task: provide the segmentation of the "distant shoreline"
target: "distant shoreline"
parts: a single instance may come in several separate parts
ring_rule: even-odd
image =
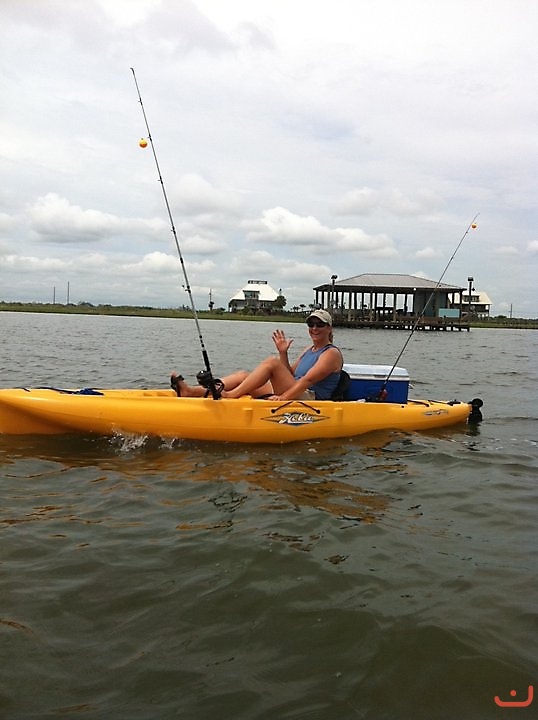
[[[55,303],[28,303],[0,301],[0,312],[20,312],[119,316],[136,317],[147,317],[181,319],[191,319],[193,315],[191,310],[187,308],[157,308],[146,306],[128,306],[94,305],[83,303],[78,305]],[[197,310],[198,319],[247,321],[262,322],[295,323],[304,322],[305,312],[293,312],[266,315],[242,314],[236,312]],[[538,329],[538,319],[510,318],[501,316],[490,318],[486,320],[470,320],[471,327],[489,328]]]
[[[193,315],[192,310],[188,308],[158,308],[146,306],[130,306],[92,305],[84,303],[80,305],[55,303],[24,303],[0,301],[0,312],[18,312],[64,314],[100,315],[136,317],[147,317],[181,319],[192,319]],[[267,315],[241,314],[236,312],[197,310],[197,314],[200,319],[222,320],[237,320],[283,322],[303,322],[305,317],[304,313],[282,313]]]

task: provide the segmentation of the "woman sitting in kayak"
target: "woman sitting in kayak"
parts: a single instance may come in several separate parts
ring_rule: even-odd
[[[278,352],[278,356],[271,356],[264,360],[251,372],[239,371],[221,379],[223,389],[220,395],[224,398],[237,398],[247,395],[258,398],[262,397],[275,400],[326,400],[330,399],[339,381],[343,363],[343,358],[339,349],[333,345],[332,320],[331,316],[326,310],[316,310],[309,315],[306,321],[312,343],[292,365],[288,358],[288,352],[293,340],[286,337],[282,330],[273,331],[272,338]],[[206,388],[199,386],[189,386],[180,375],[173,373],[171,377],[172,384],[178,395],[185,397],[200,397],[206,395]]]

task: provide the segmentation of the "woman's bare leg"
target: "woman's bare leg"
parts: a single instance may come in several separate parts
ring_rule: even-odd
[[[171,378],[179,388],[181,398],[182,397],[204,397],[208,389],[200,385],[189,386],[183,379],[179,379],[176,373],[172,371]],[[248,371],[240,370],[222,378],[225,390],[231,390],[238,386],[248,375]],[[268,394],[272,392],[272,386],[267,386],[264,394]]]
[[[291,387],[295,381],[293,376],[286,366],[281,362],[279,358],[272,356],[263,361],[237,385],[228,391],[223,392],[223,397],[234,398],[238,398],[244,395],[251,395],[255,397],[270,393],[281,394]]]

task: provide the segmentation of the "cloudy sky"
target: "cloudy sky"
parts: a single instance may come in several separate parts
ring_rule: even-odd
[[[469,274],[492,301],[492,312],[537,318],[538,216],[536,198],[538,175],[537,93],[536,88],[538,4],[535,0],[180,0],[1,0],[0,300],[47,301],[65,302],[68,282],[71,302],[175,306],[189,304],[151,148],[141,149],[137,141],[147,133],[130,67],[134,67],[197,308],[207,308],[210,290],[217,307],[222,306],[250,279],[263,279],[286,296],[289,305],[314,302],[313,288],[336,274],[340,280],[364,273],[410,273],[437,281],[476,213],[479,227],[467,234],[442,281],[466,287]]]

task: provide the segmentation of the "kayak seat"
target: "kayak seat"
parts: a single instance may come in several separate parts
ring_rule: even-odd
[[[351,384],[351,379],[349,375],[345,370],[340,370],[340,377],[336,387],[333,392],[331,396],[330,400],[335,401],[343,401],[347,400],[347,393],[349,388]]]

